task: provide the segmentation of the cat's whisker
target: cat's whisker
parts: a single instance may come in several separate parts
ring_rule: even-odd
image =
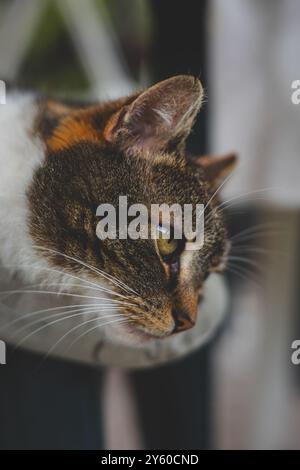
[[[257,269],[262,269],[261,265],[258,263],[248,258],[240,256],[230,256],[229,254],[228,259],[228,261],[238,261],[243,263],[248,264],[253,267]]]
[[[67,351],[69,351],[81,338],[85,336],[92,331],[100,327],[102,327],[115,322],[108,322],[106,323],[97,325],[89,329],[81,334],[71,342],[72,343],[68,346]],[[119,321],[119,323],[123,323],[121,324],[133,322],[135,320],[131,318],[127,319],[127,318],[123,320],[125,321]]]
[[[267,237],[273,237],[283,232],[280,231],[268,230],[267,231],[263,231],[253,232],[249,234],[247,234],[243,236],[237,237],[232,243],[231,241],[232,246],[239,246],[239,244],[244,242],[247,241],[256,241],[260,239],[264,240]]]
[[[86,267],[87,268],[105,278],[124,290],[128,293],[128,290],[136,295],[139,295],[136,291],[131,288],[122,281],[119,280],[113,276],[101,270],[100,269],[90,265],[87,263],[77,259],[77,258],[70,256],[56,250],[50,249],[43,247],[38,246],[34,246],[34,248],[44,251],[46,251],[51,252],[60,256],[62,256],[79,264]]]
[[[69,284],[69,282],[66,288],[78,288],[86,290],[93,290],[101,292],[99,293],[105,292],[109,293],[111,296],[111,291],[112,293],[114,292],[106,289],[99,289],[98,287],[88,286],[80,284]],[[26,286],[25,288],[36,288],[46,286],[46,287],[50,287],[61,286],[61,284],[57,282],[53,282],[47,283],[42,282],[40,283]],[[127,300],[129,300],[129,298],[125,296],[122,295],[121,298],[123,298]],[[61,287],[65,288],[65,286]]]
[[[228,202],[218,208],[218,211],[222,213],[226,210],[235,206],[238,204],[241,204],[241,201],[237,199],[230,203]],[[253,197],[250,197],[245,200],[247,201],[242,201],[243,204],[256,201],[265,201],[269,202],[270,200],[269,198],[261,196],[257,196]]]
[[[48,323],[45,325],[43,325],[37,329],[27,335],[18,342],[14,349],[18,349],[21,345],[31,337],[36,334],[49,327],[66,320],[74,317],[73,316],[73,315],[67,315],[66,317],[57,319]],[[74,314],[74,316],[79,316],[83,314],[81,313],[76,313],[78,314]],[[116,314],[114,314],[110,316],[116,318]],[[100,320],[100,318],[98,317],[93,320]],[[92,320],[88,320],[86,321],[90,321]]]
[[[124,295],[116,292],[106,287],[102,286],[99,285],[93,282],[83,278],[76,276],[65,271],[62,271],[57,269],[46,267],[35,266],[31,264],[24,264],[23,267],[28,267],[31,269],[35,269],[49,272],[54,273],[56,273],[62,276],[66,276],[70,278],[78,280],[94,287],[96,287],[100,290],[108,293],[115,296],[127,299],[129,298]],[[7,267],[16,267],[16,265],[7,265]],[[46,284],[46,281],[45,283],[41,283],[41,285]]]
[[[57,313],[44,317],[38,319],[32,322],[27,323],[20,328],[16,329],[12,337],[13,338],[19,334],[20,332],[25,330],[39,323],[54,319],[55,318],[64,316],[65,319],[87,314],[96,313],[102,314],[104,312],[115,312],[116,317],[119,315],[114,308],[109,307],[102,309],[100,305],[99,307],[87,308],[81,308],[70,310],[65,311]],[[118,311],[122,309],[121,306]],[[68,314],[72,314],[68,316]]]
[[[45,361],[49,356],[60,343],[68,336],[78,329],[86,325],[87,324],[101,320],[98,318],[94,318],[81,323],[72,328],[62,336],[59,339],[50,349],[47,353],[44,359]],[[122,319],[113,320],[109,322],[97,324],[93,329],[96,329],[109,324],[118,323],[124,323],[129,321],[126,317],[126,319],[122,318]],[[67,352],[72,346],[76,342],[80,339],[81,338],[76,338],[76,341],[73,342],[68,348],[65,352]]]
[[[122,288],[122,286],[122,284],[125,288],[126,284],[116,278],[94,266],[92,266],[89,264],[73,256],[67,255],[64,253],[60,251],[40,246],[36,245],[35,244],[33,248],[37,249],[41,251],[46,251],[57,255],[73,261],[78,264],[89,269],[89,270],[98,274],[105,278],[105,279]],[[138,295],[138,294],[127,286],[129,288],[128,289],[124,289],[127,294],[129,289],[133,292]]]
[[[244,210],[240,210],[240,207],[238,207],[236,208],[229,211],[231,212],[226,213],[226,217],[227,219],[231,217],[233,217],[237,215],[243,215],[247,212]],[[206,222],[209,221],[213,214],[212,214],[214,210],[212,210],[212,213],[211,213],[206,221]],[[224,210],[222,209],[220,211],[222,214]]]
[[[205,211],[209,205],[217,195],[222,188],[234,174],[234,171],[226,177],[218,187],[208,201],[205,206],[203,210],[200,215],[200,217],[205,214]]]
[[[275,250],[270,250],[262,248],[255,247],[251,245],[237,245],[232,247],[230,251],[233,253],[253,253],[269,255],[276,255],[274,254],[280,255],[284,255],[284,252]]]
[[[93,307],[97,308],[102,307],[110,307],[111,305],[110,303],[106,304],[97,303],[93,304],[94,303],[89,303],[87,304],[71,304],[63,306],[57,306],[34,311],[21,316],[1,326],[0,331],[2,331],[24,320],[32,317],[37,315],[53,311],[53,312],[58,311],[68,310],[72,311],[72,309],[88,307]]]
[[[244,280],[244,281],[253,283],[256,287],[260,288],[261,287],[258,283],[257,280],[252,277],[252,272],[240,266],[232,265],[231,263],[227,263],[226,268],[227,271],[231,272],[239,277]]]
[[[264,192],[271,191],[277,189],[276,187],[265,187],[267,188],[263,188],[250,191],[243,193],[231,198],[224,201],[223,201],[212,209],[212,215],[211,213],[206,221],[207,224],[213,215],[214,213],[219,212],[221,213],[226,209],[240,202],[240,200],[244,198],[253,194],[258,194]],[[264,200],[269,201],[269,198],[261,197],[257,196],[259,197],[248,198],[247,201],[260,200]],[[208,205],[211,201],[211,198],[208,203],[206,205],[204,211]],[[233,201],[235,201],[231,204],[228,204]],[[233,173],[231,173],[230,177]],[[213,197],[215,196],[214,194]]]
[[[231,198],[224,201],[219,204],[219,205],[215,208],[220,209],[228,204],[229,202],[239,200],[251,195],[274,190],[278,188],[275,187],[265,187],[267,188],[257,189],[243,193]]]
[[[238,200],[234,201],[229,204],[224,204],[227,202],[226,201],[214,207],[213,207],[211,212],[205,221],[207,223],[209,223],[212,218],[217,214],[224,214],[224,212],[240,203],[241,205],[241,201],[237,197],[232,199],[237,199]],[[261,201],[269,201],[270,199],[265,197],[255,196],[257,197],[253,197],[247,198],[246,202]],[[226,217],[230,216],[232,214],[226,214]],[[236,211],[235,209],[235,213],[237,213]],[[243,200],[242,203],[244,202]],[[240,207],[239,205],[238,208]]]
[[[227,267],[227,266],[236,270],[240,272],[245,275],[248,279],[254,283],[259,287],[260,287],[258,283],[257,282],[257,277],[258,275],[257,270],[254,270],[254,272],[251,268],[256,269],[252,266],[246,266],[232,262],[228,261],[226,265],[226,269]]]
[[[238,201],[230,204],[226,207],[219,208],[219,206],[212,207],[210,213],[205,220],[206,224],[210,223],[213,218],[217,215],[224,215],[226,210],[227,212],[229,208],[230,208],[240,203],[240,201]],[[237,209],[231,209],[229,213],[228,211],[226,214],[226,218],[231,217],[233,210],[235,214],[239,213],[235,211],[241,207],[239,206],[238,205]],[[248,197],[247,202],[252,201],[263,200],[267,200],[266,198],[258,197],[254,198],[249,198]]]
[[[270,224],[265,223],[267,224],[257,224],[242,230],[230,238],[230,241],[234,241],[234,240],[239,238],[239,236],[248,235],[246,234],[251,234],[252,232],[259,233],[266,230],[271,229],[279,228],[278,224],[274,224],[268,223]]]
[[[252,268],[256,268],[254,267],[249,265],[247,266],[242,265],[235,262],[227,261],[226,266],[230,266],[242,271],[247,274],[256,274],[256,272],[250,269]]]
[[[9,296],[15,294],[37,294],[63,296],[75,297],[80,298],[85,298],[93,300],[108,300],[106,297],[104,297],[90,296],[82,294],[76,294],[67,292],[39,290],[20,290],[22,289],[18,290],[4,291],[0,292],[0,295]],[[120,304],[134,306],[134,304],[129,302],[125,302],[115,299],[109,299],[110,302],[117,304]]]

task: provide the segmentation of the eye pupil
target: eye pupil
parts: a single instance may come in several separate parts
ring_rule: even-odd
[[[169,263],[173,263],[175,259],[179,257],[184,248],[185,244],[183,240],[173,238],[172,234],[168,230],[161,226],[157,226],[158,231],[157,246],[159,253],[165,262]]]

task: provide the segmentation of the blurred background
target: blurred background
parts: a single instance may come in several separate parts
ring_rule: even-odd
[[[291,364],[292,342],[300,337],[299,286],[300,124],[300,105],[291,103],[292,82],[300,78],[300,2],[296,0],[237,0],[225,1],[169,0],[0,0],[0,78],[27,88],[66,98],[111,99],[175,74],[186,73],[197,75],[205,86],[207,98],[188,143],[191,154],[222,153],[233,150],[239,153],[240,165],[223,190],[224,209],[232,242],[232,249],[226,275],[231,300],[226,319],[214,341],[189,358],[158,370],[129,373],[106,371],[102,392],[106,398],[103,415],[104,443],[98,443],[110,449],[163,448],[207,448],[230,449],[263,448],[300,448],[300,366]],[[183,417],[178,403],[173,403],[166,382],[177,388],[176,400],[190,398]],[[157,416],[156,424],[150,419],[154,412]]]

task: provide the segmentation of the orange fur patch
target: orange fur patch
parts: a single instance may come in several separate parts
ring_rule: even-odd
[[[82,141],[86,140],[98,143],[101,141],[101,136],[99,133],[92,125],[89,121],[83,118],[73,117],[67,116],[57,128],[54,133],[47,141],[47,145],[50,150],[55,151],[59,151],[68,148],[73,145]]]
[[[104,130],[103,136],[108,142],[112,142],[114,137],[113,133],[118,123],[120,116],[121,110],[120,110],[111,117],[109,121]]]

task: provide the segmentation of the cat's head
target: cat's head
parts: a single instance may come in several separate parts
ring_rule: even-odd
[[[146,336],[162,338],[194,326],[203,284],[210,272],[222,269],[228,246],[223,220],[213,194],[235,163],[235,156],[190,158],[185,154],[185,141],[191,131],[194,119],[202,103],[203,91],[199,80],[189,76],[179,76],[167,80],[131,97],[108,103],[73,109],[54,102],[45,102],[42,106],[37,126],[39,134],[46,144],[47,154],[44,164],[37,171],[29,192],[30,210],[30,233],[38,255],[44,257],[52,267],[111,290],[110,298],[122,316],[131,320],[123,327]],[[158,239],[99,239],[96,230],[99,218],[96,214],[98,205],[108,203],[118,208],[120,195],[127,196],[128,205],[139,203],[149,208],[153,204],[193,204],[205,204],[204,243],[200,250],[186,250],[191,240]],[[104,297],[94,290],[94,297]]]

